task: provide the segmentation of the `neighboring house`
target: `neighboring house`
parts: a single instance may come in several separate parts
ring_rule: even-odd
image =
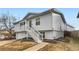
[[[0,30],[0,39],[4,39],[9,37],[10,35],[8,31],[6,30]]]
[[[15,23],[15,29],[16,35],[16,39],[20,39],[25,38],[32,37],[35,41],[36,42],[40,43],[41,42],[45,39],[51,40],[60,38],[64,37],[64,31],[68,31],[72,30],[70,31],[74,30],[74,28],[68,25],[66,22],[63,14],[55,9],[51,9],[40,13],[28,13],[22,20]]]
[[[5,29],[2,29],[1,31],[0,29],[0,39],[12,39],[10,38],[11,34]],[[12,28],[12,35],[13,33],[12,37],[13,39],[15,35],[14,28]]]
[[[76,29],[74,27],[68,24],[67,24],[66,28],[67,26],[66,30],[69,31],[74,31]]]

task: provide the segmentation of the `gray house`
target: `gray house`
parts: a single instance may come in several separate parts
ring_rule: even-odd
[[[16,39],[21,39],[26,37],[26,38],[30,37],[34,39],[35,42],[40,43],[45,39],[52,40],[64,37],[64,31],[73,31],[74,29],[74,28],[66,23],[65,19],[63,14],[55,9],[49,9],[49,10],[39,13],[28,13],[22,20],[15,23],[15,29],[16,35]]]

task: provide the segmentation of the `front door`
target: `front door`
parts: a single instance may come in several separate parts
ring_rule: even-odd
[[[32,25],[32,21],[30,19],[29,23],[29,27],[33,26]]]
[[[43,34],[43,38],[45,38],[45,32],[41,33]]]
[[[43,34],[43,38],[45,38],[45,32],[39,32]]]

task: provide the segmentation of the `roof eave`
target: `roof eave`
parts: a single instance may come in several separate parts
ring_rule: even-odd
[[[19,22],[24,20],[25,19],[29,20],[30,19],[37,17],[41,15],[47,14],[53,12],[57,14],[60,14],[65,24],[66,22],[64,16],[61,12],[57,11],[53,8],[51,9],[50,9],[46,11],[40,13],[35,16],[33,16],[29,18],[27,18],[28,16],[29,15],[33,13],[28,13],[23,19],[15,23],[14,24],[20,23]]]

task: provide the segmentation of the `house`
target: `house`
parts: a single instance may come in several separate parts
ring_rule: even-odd
[[[66,30],[67,31],[74,31],[76,29],[74,27],[68,24],[67,23]]]
[[[73,31],[74,29],[74,28],[66,23],[65,19],[63,14],[55,9],[49,9],[49,10],[39,13],[28,13],[22,20],[15,23],[15,29],[16,35],[16,39],[21,39],[31,37],[33,38],[35,42],[39,43],[46,39],[51,40],[60,38],[64,37],[64,31]]]
[[[10,35],[8,31],[4,29],[5,30],[0,30],[0,39],[4,39],[9,37]]]
[[[0,39],[12,39],[10,38],[11,34],[8,32],[9,31],[5,29],[1,29],[0,32]],[[13,36],[12,34],[12,38],[14,38],[15,32],[14,33],[14,28],[12,28],[12,31],[11,29]]]

